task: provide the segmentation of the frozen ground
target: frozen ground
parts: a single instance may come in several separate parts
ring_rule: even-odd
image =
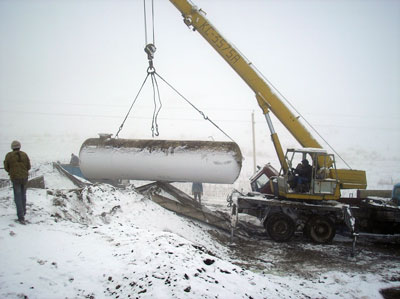
[[[227,235],[208,226],[179,216],[160,207],[148,199],[136,193],[134,189],[120,190],[104,184],[88,187],[82,190],[73,189],[69,182],[48,164],[41,164],[38,174],[44,174],[48,190],[28,189],[28,223],[25,227],[15,222],[15,211],[11,188],[0,189],[0,298],[381,298],[380,289],[400,286],[400,246],[392,242],[377,243],[373,240],[361,240],[355,257],[349,257],[351,243],[345,237],[336,237],[332,245],[317,246],[297,238],[288,244],[275,243],[268,239],[230,242]],[[210,199],[206,199],[205,204],[214,202]]]

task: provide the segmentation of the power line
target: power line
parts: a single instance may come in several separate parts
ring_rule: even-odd
[[[118,104],[80,103],[68,102],[46,101],[34,101],[28,100],[26,101],[13,101],[13,105],[23,105],[25,106],[31,104],[37,107],[39,104],[60,106],[61,105],[71,106],[96,107],[103,107],[126,108],[128,105]],[[396,114],[375,115],[369,114],[357,114],[335,113],[313,113],[307,112],[302,115],[312,116],[331,117],[348,117],[353,119],[356,118],[371,118],[375,119],[379,118],[386,119],[391,118],[396,119],[400,119],[400,115]],[[213,111],[230,111],[247,112],[251,113],[255,108],[243,108],[221,107],[203,107],[202,110]],[[182,106],[169,106],[162,109],[169,110],[187,110],[187,108]],[[138,104],[136,108],[148,109],[152,106],[142,104]],[[256,114],[257,116],[262,114]]]
[[[30,114],[34,115],[51,116],[76,117],[99,118],[121,118],[117,115],[89,114],[63,113],[38,112],[26,111],[8,111],[0,110],[0,113]],[[372,126],[374,127],[360,126],[339,125],[325,124],[315,124],[316,128],[317,127],[338,128],[367,130],[373,130],[396,131],[400,131],[400,127],[380,127]],[[159,117],[160,120],[177,121],[205,121],[201,118],[179,118],[163,117]],[[222,122],[241,123],[250,124],[252,120],[226,119],[215,119],[215,121]],[[133,117],[136,119],[151,120],[152,117],[138,116]],[[265,125],[265,121],[255,121],[256,125],[257,124]]]

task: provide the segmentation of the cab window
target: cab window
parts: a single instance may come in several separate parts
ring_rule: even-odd
[[[256,190],[258,191],[262,189],[269,180],[269,178],[265,175],[267,174],[263,174],[255,181],[256,185]]]

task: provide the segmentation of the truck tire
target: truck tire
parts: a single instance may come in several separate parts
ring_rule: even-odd
[[[311,238],[312,241],[319,244],[323,244],[330,243],[333,239],[336,233],[336,229],[334,224],[330,218],[317,215],[311,218],[307,223],[305,231],[307,236]]]
[[[295,231],[295,225],[294,221],[290,217],[283,213],[275,213],[267,217],[266,222],[265,220],[264,225],[269,235],[274,241],[281,242],[286,242],[290,240],[293,236]]]

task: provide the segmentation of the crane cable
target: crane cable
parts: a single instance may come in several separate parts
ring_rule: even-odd
[[[208,121],[233,142],[235,142],[233,138],[231,137],[223,130],[212,120],[202,111],[198,108],[173,86],[158,73],[155,71],[154,67],[152,68],[149,67],[147,73],[146,77],[141,86],[122,123],[119,128],[118,133],[117,131],[116,138],[117,138],[125,123],[131,111],[133,106],[137,100],[149,76],[151,76],[152,80],[153,88],[153,102],[155,103],[155,107],[153,111],[152,132],[153,137],[159,135],[157,120],[156,120],[160,111],[162,106],[161,99],[158,86],[158,83],[155,76],[159,78],[176,93],[201,115],[204,119]],[[158,97],[160,105],[157,110],[156,103],[156,96]]]
[[[117,132],[116,137],[117,138],[124,125],[124,124],[128,117],[131,110],[143,88],[149,76],[151,77],[152,86],[153,92],[153,100],[154,106],[151,129],[152,133],[152,137],[159,136],[158,123],[158,115],[162,107],[161,98],[159,90],[157,81],[155,75],[155,69],[153,63],[154,54],[156,50],[155,44],[154,7],[154,0],[151,0],[151,18],[152,36],[152,40],[150,44],[148,41],[147,18],[146,0],[143,0],[144,16],[145,42],[145,47],[144,49],[148,57],[149,66],[147,70],[147,74],[144,81],[141,86],[134,100]],[[158,97],[158,102],[156,101]]]
[[[224,131],[202,111],[199,109],[192,103],[183,95],[175,88],[169,83],[161,76],[157,73],[155,74],[165,83],[174,91],[184,100],[196,110],[204,119],[208,121],[213,125],[228,138],[233,142],[236,142]]]
[[[152,137],[159,136],[158,123],[158,115],[162,107],[161,97],[157,80],[156,76],[157,76],[174,91],[197,111],[198,111],[203,118],[208,121],[233,142],[236,142],[214,122],[184,96],[161,76],[157,73],[155,69],[153,64],[154,54],[156,50],[155,44],[154,7],[154,0],[151,0],[151,4],[152,8],[151,10],[152,28],[152,42],[148,44],[147,19],[146,0],[143,0],[144,10],[145,43],[146,43],[144,51],[145,51],[148,57],[149,66],[147,70],[147,74],[138,92],[125,117],[116,134],[116,138],[117,138],[125,123],[144,86],[149,76],[151,77],[153,92],[153,99],[154,107],[152,119],[152,124],[151,129],[152,133]]]
[[[148,78],[149,74],[147,74],[144,81],[143,82],[139,90],[139,91],[134,99],[134,100],[131,105],[126,115],[117,132],[115,136],[115,138],[118,138],[118,136],[121,130],[122,130],[125,123],[133,107],[133,106],[136,102]]]
[[[281,98],[285,100],[288,104],[304,121],[331,149],[346,165],[349,169],[353,169],[352,168],[330,144],[317,130],[294,106],[274,85],[253,65],[253,67],[264,79],[281,97]]]
[[[155,25],[154,16],[154,0],[151,0],[151,15],[152,23],[151,21],[152,29],[152,44],[155,45],[155,28],[154,23]],[[148,42],[147,21],[147,13],[146,4],[146,0],[143,0],[144,14],[144,19],[145,37],[145,45],[146,45],[150,44]]]
[[[126,115],[117,132],[115,136],[117,138],[125,123],[128,117],[142,90],[150,74],[152,78],[153,92],[153,101],[155,104],[155,109],[153,113],[152,124],[152,133],[154,138],[154,127],[156,127],[157,129],[156,133],[158,137],[158,125],[154,125],[154,122],[157,118],[159,111],[161,108],[161,101],[159,97],[160,107],[156,112],[156,104],[155,95],[156,93],[154,89],[155,88],[154,81],[154,74],[155,70],[152,61],[154,57],[154,54],[156,50],[155,43],[154,16],[154,0],[152,0],[151,4],[152,10],[151,8],[152,22],[152,43],[148,43],[147,17],[146,1],[147,0],[143,0],[144,15],[145,43],[145,51],[148,55],[149,65],[146,76],[139,90]]]
[[[156,50],[155,41],[155,25],[154,14],[155,16],[154,9],[154,0],[151,0],[151,20],[152,36],[152,40],[149,44],[148,38],[147,23],[147,17],[146,0],[143,0],[144,16],[145,40],[145,51],[148,56],[149,67],[147,70],[147,74],[150,75],[152,84],[154,109],[153,111],[151,131],[152,131],[152,137],[159,136],[158,123],[158,115],[162,107],[161,99],[157,81],[155,75],[155,71],[153,63],[154,55]],[[158,98],[158,104],[156,99],[156,98]]]

